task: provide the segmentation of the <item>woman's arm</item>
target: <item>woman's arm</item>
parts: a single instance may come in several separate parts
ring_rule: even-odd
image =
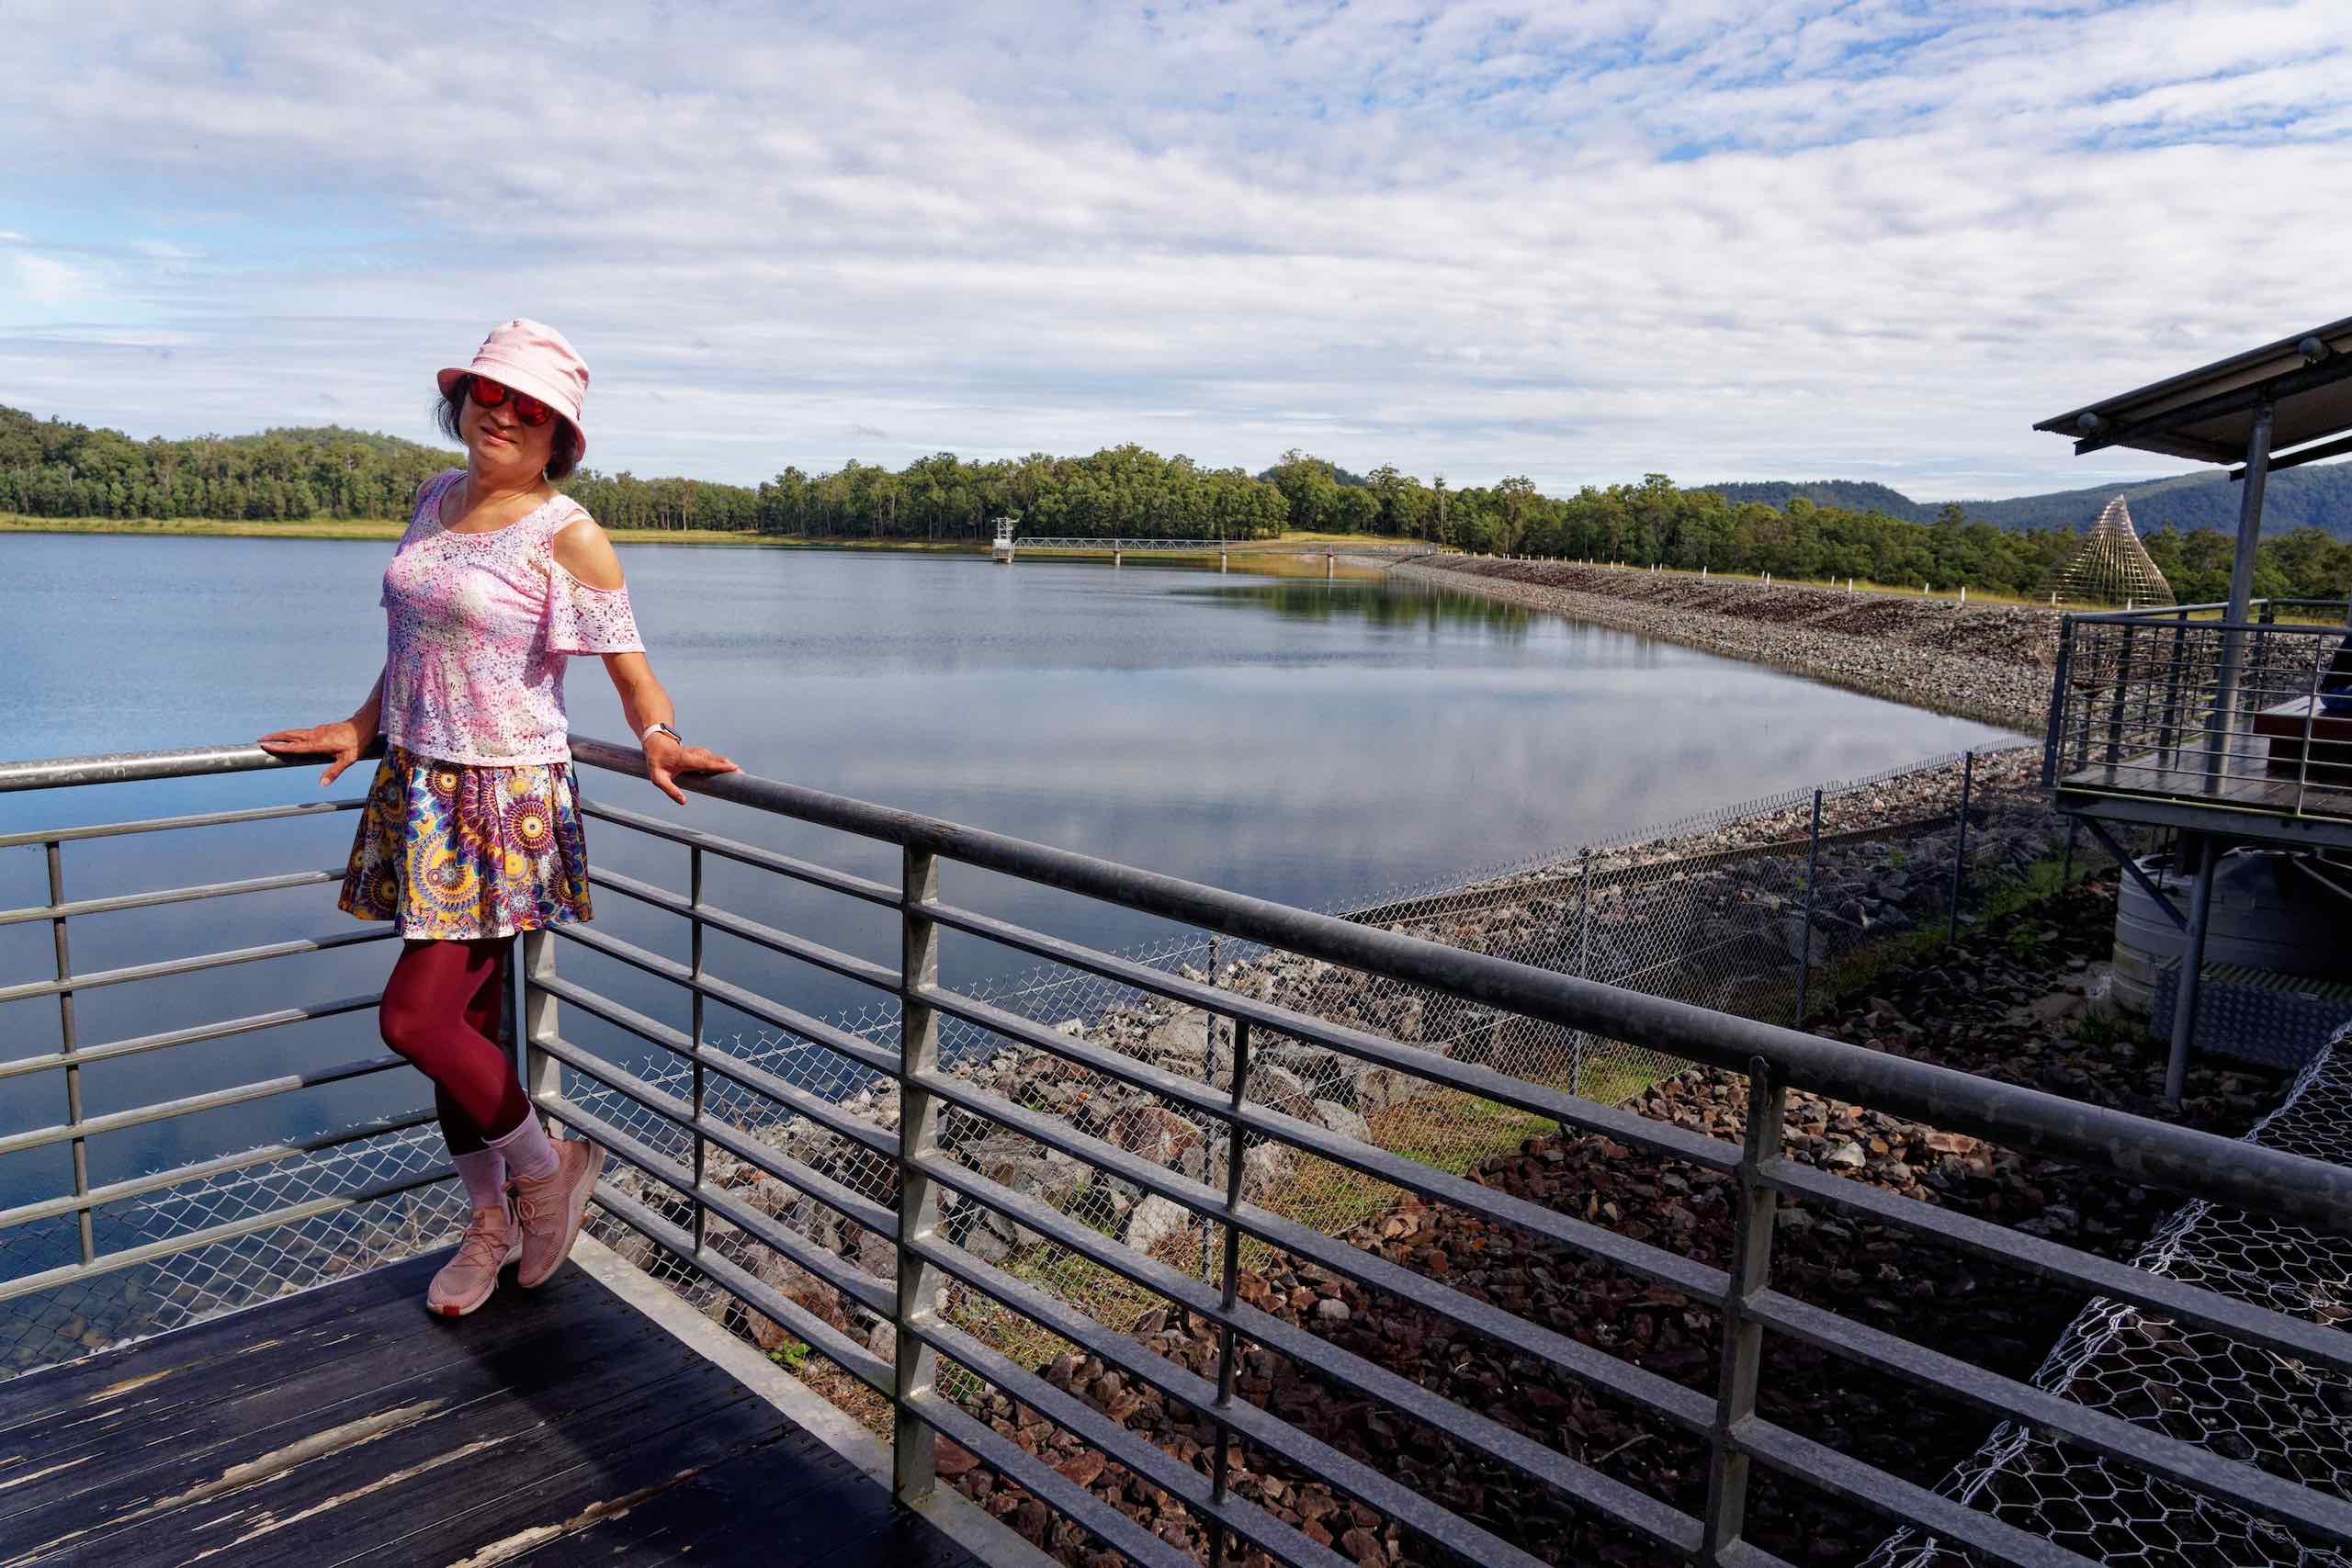
[[[275,754],[331,756],[332,761],[320,778],[321,786],[329,784],[357,760],[373,740],[379,728],[384,671],[380,670],[370,693],[349,719],[311,727],[282,729],[261,738],[258,744]]]
[[[601,654],[633,735],[642,737],[648,726],[673,722],[674,707],[642,651]],[[584,518],[559,531],[551,544],[558,565],[590,588],[610,592],[626,585],[617,554],[601,527]],[[680,773],[722,773],[741,771],[730,760],[704,747],[684,745],[667,735],[659,735],[645,743],[649,777],[655,786],[682,805],[686,797],[673,780]]]
[[[633,735],[642,737],[649,725],[673,723],[673,706],[642,651],[602,655]],[[649,777],[655,786],[682,805],[687,797],[675,784],[672,775],[683,773],[723,773],[741,771],[738,765],[720,754],[700,746],[684,745],[667,734],[654,736],[645,743]]]

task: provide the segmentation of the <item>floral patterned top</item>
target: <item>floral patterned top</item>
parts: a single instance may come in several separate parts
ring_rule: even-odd
[[[569,761],[568,728],[562,688],[567,656],[643,650],[626,587],[603,591],[579,581],[553,557],[553,536],[588,513],[570,498],[558,496],[508,525],[484,534],[453,534],[441,522],[441,499],[465,472],[455,468],[428,482],[384,577],[381,602],[388,615],[388,649],[379,727],[390,742],[424,758],[481,766]]]

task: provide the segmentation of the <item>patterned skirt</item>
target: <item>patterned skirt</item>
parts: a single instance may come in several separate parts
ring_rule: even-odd
[[[568,763],[487,766],[439,762],[391,746],[378,768],[354,842],[337,907],[363,919],[391,919],[405,939],[457,940],[492,938],[592,918],[583,830]]]

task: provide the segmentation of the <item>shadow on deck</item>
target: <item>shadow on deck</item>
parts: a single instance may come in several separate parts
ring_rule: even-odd
[[[492,1564],[695,1562],[958,1568],[981,1562],[928,1517],[896,1506],[883,1483],[705,1352],[692,1331],[656,1323],[611,1269],[569,1267],[535,1292],[506,1286],[476,1315],[453,1324],[426,1316],[421,1299],[441,1252],[0,1385],[0,1562],[184,1564]]]

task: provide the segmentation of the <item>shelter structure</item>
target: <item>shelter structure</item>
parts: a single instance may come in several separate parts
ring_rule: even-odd
[[[2034,428],[2071,438],[2079,456],[2119,446],[2234,466],[2230,478],[2243,485],[2229,598],[2225,604],[2066,615],[2062,623],[2043,768],[2057,807],[2107,844],[2183,934],[2166,1091],[2178,1097],[2196,1030],[2215,873],[2222,855],[2245,848],[2289,851],[2294,872],[2352,901],[2352,718],[2329,711],[2330,667],[2351,642],[2345,601],[2256,601],[2253,581],[2267,474],[2352,450],[2352,317],[2346,318],[2051,417]],[[2115,827],[2165,826],[2178,830],[2182,863],[2194,871],[2186,911],[2135,864],[2114,834]]]
[[[2124,498],[2119,494],[2107,504],[2085,538],[2046,576],[2038,592],[2061,604],[2092,604],[2131,606],[2173,604],[2176,601],[2172,589],[2137,536]]]

